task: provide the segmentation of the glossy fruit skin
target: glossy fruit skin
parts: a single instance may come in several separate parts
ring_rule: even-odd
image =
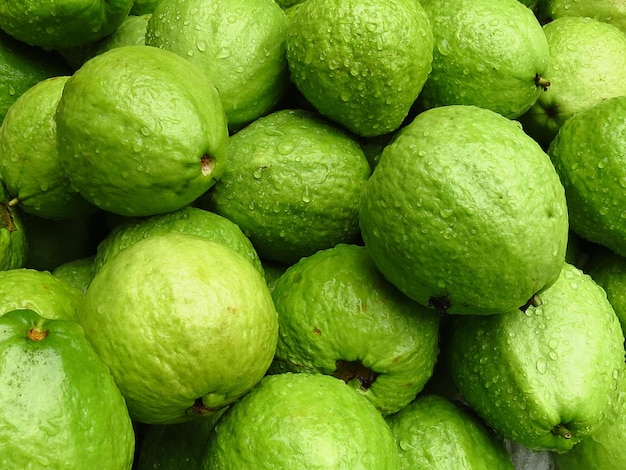
[[[322,374],[286,373],[264,377],[257,387],[227,410],[217,423],[208,446],[203,466],[204,470],[216,469],[242,470],[251,468],[291,470],[295,468],[322,469],[396,469],[398,464],[394,438],[384,419],[369,401],[337,379]]]
[[[288,90],[289,77],[285,49],[288,22],[286,14],[274,0],[166,0],[157,4],[149,21],[146,33],[146,44],[175,52],[201,69],[219,90],[230,130],[234,132],[260,117],[274,110]]]
[[[403,0],[324,0],[298,4],[290,14],[291,26],[287,35],[286,52],[292,80],[310,103],[322,114],[354,133],[364,136],[382,135],[395,130],[401,125],[422,88],[431,69],[433,40],[431,28],[427,16],[419,2]]]
[[[1,0],[0,5],[0,28],[19,40],[28,44],[41,47],[48,50],[52,49],[56,50],[73,47],[87,45],[114,32],[127,16],[133,4],[133,0],[108,0],[101,2],[94,2],[87,0],[34,0],[23,2],[17,2],[10,0]]]
[[[450,373],[462,396],[486,423],[504,436],[533,450],[567,451],[592,434],[601,426],[617,393],[617,387],[623,373],[624,357],[624,338],[618,318],[601,287],[579,269],[564,263],[561,274],[555,283],[538,296],[537,306],[530,305],[527,309],[490,316],[457,316],[453,320],[448,352]]]
[[[519,124],[492,111],[472,106],[452,105],[430,109],[420,114],[399,132],[384,150],[372,175],[366,184],[361,201],[360,220],[361,233],[373,259],[386,278],[413,300],[448,313],[492,314],[519,309],[536,293],[546,288],[558,277],[566,250],[568,225],[566,201],[563,188],[548,156],[521,128]]]
[[[55,114],[58,103],[69,76],[58,76],[42,80],[25,91],[8,110],[0,129],[0,175],[10,195],[18,199],[19,206],[24,212],[41,217],[53,219],[61,219],[81,216],[95,212],[97,208],[85,200],[71,185],[63,164],[59,158],[57,147]]]
[[[353,136],[313,111],[297,109],[285,109],[264,116],[230,137],[228,164],[221,178],[203,200],[200,206],[233,220],[250,239],[262,259],[290,264],[321,249],[329,248],[338,243],[351,243],[358,235],[358,215],[361,192],[372,170],[362,150]]]
[[[195,235],[176,233],[167,233],[149,237],[133,244],[103,265],[93,278],[81,304],[78,320],[95,349],[108,366],[126,400],[129,411],[134,420],[150,424],[178,423],[212,413],[235,401],[253,387],[267,371],[275,351],[278,329],[277,315],[269,289],[262,275],[248,260],[228,246]]]
[[[422,389],[432,374],[439,351],[439,318],[435,312],[409,299],[384,279],[374,264],[365,247],[351,244],[338,244],[332,248],[320,251],[295,263],[277,280],[272,294],[279,316],[279,338],[274,363],[277,369],[284,371],[325,373],[339,378],[370,400],[383,415],[397,412],[410,402]],[[357,362],[364,367],[363,372],[350,370]]]
[[[400,470],[409,470],[419,468],[427,468],[435,470],[445,470],[450,469],[469,470],[481,468],[499,470],[513,470],[514,467],[508,454],[503,440],[474,415],[466,405],[446,399],[437,395],[428,394],[419,396],[397,413],[385,417],[398,443],[398,452],[400,456]]]
[[[534,104],[520,119],[527,133],[540,143],[546,149],[555,137],[560,127],[572,116],[610,98],[626,95],[626,81],[622,80],[626,72],[626,35],[615,26],[589,17],[565,16],[551,21],[543,26],[550,53],[550,63],[546,74],[550,81],[550,85]]]
[[[0,443],[3,468],[11,469],[61,468],[123,470],[132,467],[135,442],[133,427],[124,401],[108,369],[96,354],[85,337],[81,327],[73,321],[44,319],[32,310],[14,310],[0,317]],[[33,339],[29,336],[33,330],[44,338]]]
[[[104,210],[127,216],[147,216],[178,209],[190,203],[210,188],[221,174],[227,158],[228,133],[226,120],[217,89],[199,69],[175,53],[152,47],[129,45],[115,48],[90,59],[70,77],[65,86],[56,111],[58,151],[72,184],[85,199]]]
[[[516,0],[506,0],[495,2],[488,0],[424,0],[422,3],[431,23],[435,42],[432,71],[419,98],[426,108],[454,104],[473,105],[492,110],[512,119],[521,116],[534,104],[543,91],[543,86],[538,83],[539,78],[550,79],[546,76],[549,63],[549,53],[548,44],[540,23],[531,10]]]
[[[571,228],[583,238],[607,247],[623,256],[626,256],[626,222],[623,217],[622,208],[626,200],[624,193],[626,153],[626,95],[602,101],[589,109],[579,112],[565,122],[548,149],[549,154],[565,188]]]

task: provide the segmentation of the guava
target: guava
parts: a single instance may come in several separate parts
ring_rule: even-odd
[[[551,20],[565,16],[572,16],[589,17],[612,24],[626,33],[626,3],[622,0],[538,0],[538,14],[546,17]]]
[[[622,375],[625,357],[624,338],[618,318],[603,289],[589,276],[574,266],[564,263],[560,276],[553,285],[537,296],[536,302],[525,309],[488,316],[454,316],[448,348],[448,357],[450,373],[462,396],[471,407],[487,424],[505,437],[535,451],[567,452],[599,429],[604,421],[610,406],[617,396],[617,387]]]
[[[98,209],[87,201],[72,187],[64,166],[60,161],[57,147],[55,113],[65,85],[70,76],[58,76],[42,80],[25,91],[8,110],[0,128],[0,174],[8,192],[11,196],[10,204],[17,205],[25,212],[41,217],[57,219],[76,217],[94,212]]]
[[[295,468],[320,469],[398,469],[398,459],[393,436],[383,417],[367,399],[335,378],[323,374],[285,373],[264,377],[256,387],[229,408],[218,421],[210,438],[204,461],[204,470],[231,468],[236,469],[280,469],[291,470]]]
[[[21,94],[41,80],[52,77],[70,74],[71,70],[60,55],[54,51],[44,51],[37,47],[30,46],[10,36],[0,29],[0,123],[1,123],[9,107]]]
[[[103,210],[129,216],[147,216],[179,209],[193,201],[213,185],[222,172],[227,159],[228,133],[226,119],[217,89],[201,70],[175,53],[154,47],[128,45],[112,49],[88,60],[67,81],[56,111],[57,139],[59,157],[72,184],[85,199]]]
[[[226,245],[194,235],[177,233],[155,235],[135,243],[113,257],[94,275],[79,307],[78,320],[97,353],[109,367],[127,403],[131,416],[135,421],[151,424],[168,424],[203,418],[232,403],[249,391],[265,374],[272,360],[277,342],[278,320],[269,289],[261,273],[244,257]]]
[[[262,259],[290,264],[321,249],[329,248],[338,243],[351,243],[358,235],[358,216],[360,195],[371,172],[367,159],[354,137],[316,112],[297,109],[283,109],[258,119],[230,137],[228,164],[221,178],[200,201],[200,206],[217,213],[236,223],[249,238]]]
[[[95,255],[74,259],[61,264],[54,268],[51,273],[56,277],[65,281],[78,289],[81,293],[85,293],[91,280],[93,277],[93,268]]]
[[[27,309],[35,311],[41,316],[48,319],[77,321],[78,310],[81,299],[81,293],[76,287],[62,279],[53,276],[50,272],[24,268],[18,268],[0,271],[0,316],[7,312],[18,309]]]
[[[257,253],[252,244],[239,227],[228,219],[217,214],[197,207],[186,206],[178,210],[139,219],[127,220],[114,227],[99,244],[96,253],[93,266],[94,273],[98,271],[107,261],[136,242],[157,234],[170,233],[185,233],[200,236],[226,245],[232,248],[250,261],[260,273],[263,273],[263,267]]]
[[[276,282],[272,295],[279,317],[279,334],[273,368],[280,371],[319,373],[330,375],[340,379],[370,400],[383,415],[397,412],[409,403],[422,389],[432,374],[439,351],[438,318],[436,312],[411,300],[386,281],[375,265],[365,247],[359,245],[340,244],[303,258],[288,268]]]
[[[543,29],[548,42],[550,57],[550,63],[546,73],[550,80],[550,85],[545,93],[541,94],[535,103],[520,119],[526,131],[546,149],[564,122],[575,114],[609,98],[626,95],[626,82],[623,78],[626,74],[626,35],[615,26],[592,18],[575,16],[564,16],[551,21],[544,25]]]
[[[565,255],[568,237],[568,217],[564,189],[549,157],[518,123],[490,110],[468,105],[448,105],[424,111],[397,133],[391,143],[384,148],[377,165],[365,186],[361,199],[360,224],[363,240],[377,266],[386,278],[406,295],[424,305],[429,305],[441,312],[459,314],[493,314],[519,309],[558,278]]]
[[[422,0],[422,4],[429,18],[434,36],[434,42],[432,70],[419,97],[426,108],[452,104],[473,105],[492,110],[510,118],[517,118],[528,110],[550,84],[550,77],[547,71],[550,57],[547,40],[541,25],[531,10],[517,0],[501,0],[497,2],[490,0]]]
[[[235,131],[258,118],[274,110],[287,89],[289,75],[285,53],[285,45],[288,21],[284,12],[274,0],[166,0],[157,4],[149,21],[146,34],[146,44],[175,52],[202,70],[218,89],[231,131]]]
[[[34,46],[39,46],[45,49],[61,49],[89,44],[114,32],[129,13],[133,4],[133,0],[108,0],[95,2],[91,0],[29,0],[24,2],[11,0],[0,0],[0,28],[18,40]]]
[[[422,468],[446,470],[450,469],[467,470],[477,469],[510,470],[514,468],[502,437],[498,436],[489,428],[465,405],[432,394],[419,396],[395,414],[389,415],[386,419],[396,440],[400,463],[399,470],[408,470]]]
[[[587,110],[581,111],[567,120],[560,129],[548,148],[548,152],[565,189],[571,229],[584,238],[607,247],[626,257],[626,224],[622,208],[626,201],[624,186],[626,182],[626,95],[601,101]]]
[[[79,325],[72,321],[45,319],[32,310],[14,310],[0,317],[0,431],[3,467],[18,469],[45,468],[54,469],[58,468],[118,470],[131,469],[134,455],[135,439],[132,423],[123,398],[108,369],[92,348]]]
[[[412,0],[319,0],[299,3],[289,9],[290,24],[286,45],[286,54],[292,81],[307,100],[323,115],[358,135],[367,136],[383,135],[399,128],[422,89],[430,71],[433,58],[433,35],[427,15],[419,2]]]

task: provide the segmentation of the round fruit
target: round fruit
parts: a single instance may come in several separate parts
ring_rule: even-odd
[[[623,208],[626,203],[626,194],[624,190],[626,183],[626,96],[605,100],[573,116],[564,123],[547,151],[550,156],[565,188],[571,229],[587,240],[603,245],[626,257],[626,220]]]
[[[288,22],[285,13],[274,0],[162,0],[155,7],[146,32],[146,44],[173,51],[199,67],[218,88],[230,129],[234,131],[273,110],[286,91],[288,83],[288,71],[285,53],[285,44]]]
[[[98,246],[94,261],[93,272],[97,272],[107,261],[136,242],[157,234],[170,233],[185,233],[200,236],[216,242],[222,243],[232,248],[250,261],[260,273],[263,273],[263,266],[252,244],[237,225],[224,217],[214,213],[196,207],[186,206],[179,210],[124,222],[112,229]]]
[[[81,301],[81,293],[77,288],[63,280],[53,276],[50,272],[24,268],[0,271],[0,316],[7,312],[18,309],[27,309],[35,311],[41,316],[48,319],[72,320],[77,320],[79,305]]]
[[[363,152],[355,140],[336,126],[329,123],[314,112],[284,109],[259,119],[230,137],[228,164],[222,177],[202,201],[201,205],[233,221],[250,239],[262,259],[290,264],[321,249],[332,247],[339,242],[351,242],[358,234],[358,215],[360,195],[371,170]]]
[[[283,371],[324,373],[343,380],[370,400],[383,415],[398,412],[418,394],[432,375],[438,352],[438,317],[435,312],[412,301],[384,279],[374,264],[365,246],[340,244],[332,248],[320,251],[295,263],[277,280],[272,294],[279,317],[279,338],[274,361],[276,369]]]
[[[399,470],[411,470],[420,468],[436,470],[461,469],[479,469],[510,470],[514,468],[503,441],[465,406],[436,395],[424,395],[417,398],[397,413],[386,418],[398,445],[400,460]]]
[[[431,23],[435,42],[432,70],[420,96],[421,101],[427,108],[455,104],[473,105],[492,110],[510,118],[519,117],[531,107],[550,82],[546,74],[549,61],[549,53],[547,40],[540,24],[532,11],[517,0],[501,0],[497,2],[490,0],[423,0],[422,3]]]
[[[74,217],[94,212],[98,209],[85,200],[77,191],[72,188],[64,167],[60,162],[57,147],[55,113],[65,85],[69,76],[60,76],[42,80],[23,93],[9,109],[0,128],[0,174],[8,192],[12,197],[11,203],[19,205],[23,211],[42,217],[60,219]]]
[[[26,1],[0,0],[0,28],[15,38],[28,44],[41,47],[45,49],[61,49],[89,44],[114,32],[117,28],[128,15],[133,4],[133,0],[108,0],[95,2],[91,0],[30,0]]]
[[[80,308],[79,320],[94,348],[109,367],[126,400],[131,416],[138,422],[168,424],[187,420],[211,413],[233,402],[250,390],[266,372],[275,352],[278,324],[276,311],[269,290],[263,277],[247,259],[227,246],[195,235],[169,233],[153,236],[135,243],[109,260],[93,277]]]
[[[211,187],[222,172],[227,156],[228,132],[224,113],[217,90],[202,72],[192,64],[174,53],[153,47],[131,45],[116,48],[92,58],[76,71],[66,83],[56,112],[58,151],[72,184],[86,200],[105,210],[123,215],[146,216],[178,209],[193,201]]]
[[[79,325],[72,321],[46,320],[31,310],[15,310],[0,317],[0,404],[0,444],[4,468],[20,469],[43,468],[53,469],[68,468],[96,468],[106,470],[129,470],[132,466],[135,443],[133,428],[124,400],[108,369],[91,347]]]
[[[507,438],[532,450],[548,450],[566,452],[600,428],[611,403],[615,399],[624,364],[624,337],[617,317],[602,288],[587,275],[573,266],[564,263],[561,274],[555,283],[538,296],[538,301],[526,309],[489,316],[457,316],[453,318],[448,350],[450,373],[458,389],[466,401],[487,424]]]
[[[537,293],[549,286],[558,277],[566,251],[568,230],[567,207],[563,188],[548,155],[522,130],[520,124],[492,111],[471,106],[452,105],[430,109],[420,114],[397,134],[394,140],[384,148],[377,166],[365,186],[361,203],[360,221],[363,238],[373,259],[386,278],[412,299],[446,313],[489,314],[515,310],[524,305]]]
[[[258,385],[239,401],[232,405],[218,421],[210,440],[204,463],[204,470],[220,469],[269,468],[291,470],[296,468],[319,469],[394,469],[398,466],[394,439],[388,426],[381,415],[368,400],[348,387],[339,380],[325,375],[284,373],[264,377]]]
[[[626,74],[626,35],[613,25],[590,18],[573,16],[559,18],[549,22],[543,27],[548,43],[550,54],[550,63],[546,74],[550,80],[550,85],[545,93],[541,94],[533,106],[520,119],[526,131],[546,148],[566,120],[575,114],[609,98],[626,95],[626,82],[623,78]]]
[[[299,4],[289,15],[290,21],[286,52],[292,80],[303,95],[319,112],[357,134],[365,136],[381,135],[396,130],[402,123],[422,88],[430,71],[433,53],[433,35],[427,16],[419,2],[411,0],[318,0]]]

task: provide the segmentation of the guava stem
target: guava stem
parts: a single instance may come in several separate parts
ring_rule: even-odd
[[[20,202],[18,198],[16,197],[13,198],[6,204],[10,207],[16,206]]]
[[[552,429],[552,433],[558,436],[562,437],[566,439],[571,439],[572,437],[572,433],[564,426],[560,424],[558,425]]]
[[[44,330],[39,326],[34,326],[27,331],[27,334],[28,338],[34,341],[40,341],[46,338],[48,334],[48,330]]]
[[[547,91],[547,89],[550,85],[551,84],[550,80],[547,79],[543,77],[536,73],[535,78],[535,82],[536,86],[543,88],[544,91]]]

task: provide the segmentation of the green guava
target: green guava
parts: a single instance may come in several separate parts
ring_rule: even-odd
[[[532,450],[566,452],[601,428],[611,404],[617,396],[617,387],[622,375],[625,357],[624,338],[618,318],[603,289],[590,277],[572,265],[564,264],[560,276],[553,285],[537,296],[536,302],[525,309],[488,316],[454,316],[448,347],[449,370],[461,394],[474,411],[491,427],[505,437]]]
[[[151,424],[170,424],[207,416],[235,401],[251,389],[265,374],[273,358],[277,342],[278,320],[269,289],[262,274],[243,256],[224,244],[191,234],[167,233],[152,236],[131,245],[105,263],[92,279],[80,305],[78,320],[94,348],[110,369],[127,402],[130,414],[135,421]]]
[[[286,53],[292,81],[303,95],[320,113],[356,134],[364,136],[382,135],[396,130],[402,123],[421,90],[430,72],[433,55],[433,35],[427,15],[419,2],[411,0],[323,0],[300,3],[290,9],[290,25],[286,45]]]
[[[32,310],[14,310],[0,317],[0,429],[3,468],[25,469],[38,468],[59,469],[64,468],[81,469],[130,470],[133,462],[135,439],[133,428],[124,400],[107,367],[94,351],[77,322],[45,319]]]
[[[522,129],[518,123],[490,110],[466,105],[449,105],[425,110],[401,130],[383,150],[379,161],[363,191],[360,209],[360,227],[364,242],[376,264],[386,278],[408,296],[423,305],[429,305],[441,312],[473,314],[494,314],[518,309],[557,279],[564,261],[568,237],[568,217],[564,189],[548,155]]]
[[[343,469],[398,469],[398,457],[393,436],[383,417],[369,401],[337,379],[323,374],[285,373],[264,377],[256,387],[229,408],[217,422],[210,439],[203,466],[204,470],[266,468],[291,470],[297,468],[338,470]]]
[[[227,159],[228,133],[225,115],[217,90],[201,70],[175,53],[154,47],[130,45],[115,48],[94,57],[81,66],[66,83],[56,113],[58,153],[72,184],[84,198],[101,209],[127,216],[147,216],[179,209],[193,201],[213,185],[222,172]]]

